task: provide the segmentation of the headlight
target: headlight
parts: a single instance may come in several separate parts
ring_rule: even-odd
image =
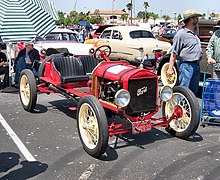
[[[163,99],[161,100],[165,102],[170,100],[172,98],[173,92],[172,88],[169,86],[166,86],[162,87],[162,88],[160,92],[160,98]]]
[[[91,48],[89,51],[90,54],[94,54],[95,50],[94,48]]]
[[[130,100],[130,93],[126,90],[122,89],[118,91],[115,95],[115,103],[118,107],[122,108],[127,106],[129,104]]]

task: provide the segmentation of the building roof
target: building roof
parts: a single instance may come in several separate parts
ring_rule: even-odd
[[[96,14],[105,15],[120,15],[127,14],[129,13],[119,10],[113,10],[115,11],[109,10],[100,10],[96,12],[98,13]],[[93,13],[94,15],[94,12]]]

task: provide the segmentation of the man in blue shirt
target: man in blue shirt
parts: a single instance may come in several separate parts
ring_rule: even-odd
[[[84,27],[80,25],[79,28],[80,28],[79,37],[79,42],[84,43],[84,42],[86,38],[86,33],[85,35],[86,31]]]
[[[181,29],[178,31],[173,40],[173,48],[172,53],[170,57],[170,61],[169,68],[167,72],[168,77],[169,76],[173,74],[173,68],[175,60],[178,60],[179,70],[179,84],[180,86],[184,86],[188,88],[196,95],[198,91],[199,82],[200,78],[200,62],[202,58],[202,51],[200,39],[198,37],[195,31],[196,26],[198,22],[198,17],[202,15],[198,13],[197,13],[193,10],[188,10],[183,14],[183,18],[182,21],[184,22],[185,26]]]

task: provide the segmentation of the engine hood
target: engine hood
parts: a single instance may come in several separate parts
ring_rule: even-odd
[[[155,78],[157,78],[157,76],[156,74],[145,69],[141,69],[134,66],[130,65],[129,66],[127,62],[102,62],[94,71],[95,76],[101,77],[105,79],[108,79],[114,81],[118,81],[122,83],[124,82],[128,82],[129,79]]]

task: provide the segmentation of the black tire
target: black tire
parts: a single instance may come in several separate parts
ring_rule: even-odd
[[[196,97],[192,91],[185,87],[184,87],[177,86],[173,88],[173,97],[168,102],[164,102],[162,106],[162,112],[164,117],[170,117],[173,113],[174,109],[174,105],[176,107],[181,107],[183,114],[182,118],[180,118],[177,120],[172,120],[169,125],[166,129],[169,133],[175,136],[183,139],[187,138],[193,134],[194,134],[197,129],[199,125],[200,119],[200,109],[198,101]],[[184,123],[187,123],[185,128],[181,128],[183,127]],[[177,96],[176,103],[178,100],[178,104],[174,103]],[[182,127],[178,127],[174,128],[174,127],[178,125]],[[186,122],[187,118],[185,117],[188,117],[188,122]],[[182,99],[180,100],[180,95]],[[184,117],[186,118],[184,120],[183,116]]]
[[[170,58],[170,55],[172,54],[169,53],[165,54],[163,57],[162,55],[162,59],[160,61],[158,65],[157,74],[159,77],[161,75],[161,71],[162,67],[165,63],[169,62]]]
[[[108,133],[108,125],[106,115],[103,107],[99,101],[98,100],[98,99],[91,95],[87,95],[89,96],[85,96],[79,101],[77,115],[77,125],[80,139],[83,145],[84,150],[90,155],[94,157],[99,158],[105,152],[108,145],[109,134]],[[86,111],[88,109],[86,119],[87,117],[87,122],[85,122],[85,118]],[[90,124],[93,119],[93,125],[91,129],[89,126]],[[97,131],[95,130],[98,130],[97,134],[95,134]],[[98,139],[94,139],[94,137],[96,138]]]
[[[41,83],[40,77],[43,77],[44,76],[45,66],[46,63],[52,60],[52,58],[57,57],[59,57],[63,55],[59,53],[60,54],[53,54],[45,58],[40,65],[38,70],[38,74],[39,82]]]
[[[26,69],[22,71],[20,75],[19,86],[19,94],[20,100],[24,109],[25,110],[29,112],[33,112],[36,105],[37,99],[37,85],[36,80],[32,71],[28,69]]]

